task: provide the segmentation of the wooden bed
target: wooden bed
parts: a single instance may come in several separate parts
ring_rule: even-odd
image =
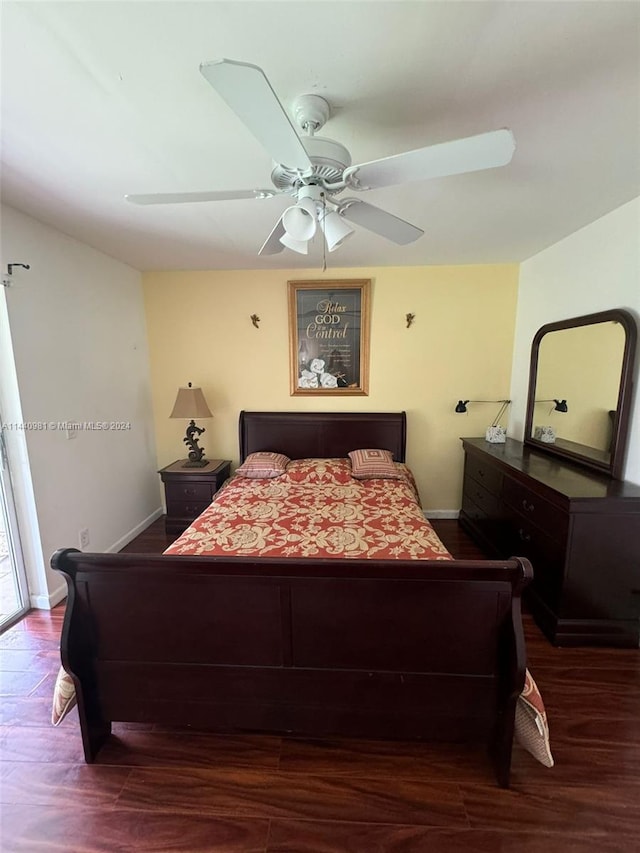
[[[92,763],[111,730],[112,721],[146,722],[214,729],[403,739],[482,740],[488,744],[499,784],[508,787],[516,703],[524,685],[526,660],[520,608],[521,591],[533,574],[527,560],[467,561],[155,556],[130,554],[90,554],[64,548],[52,557],[52,567],[66,576],[69,596],[61,641],[62,663],[75,683],[85,759]],[[292,458],[346,456],[350,450],[369,446],[390,449],[396,461],[405,461],[406,424],[405,413],[242,413],[240,417],[240,459],[260,449],[281,452]]]

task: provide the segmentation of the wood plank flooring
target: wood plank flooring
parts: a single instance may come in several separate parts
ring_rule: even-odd
[[[173,851],[231,853],[511,853],[628,853],[640,849],[640,660],[638,650],[552,648],[527,615],[526,624],[529,665],[541,689],[549,713],[555,768],[545,769],[516,744],[512,790],[499,790],[482,749],[451,745],[335,739],[315,740],[255,735],[219,735],[147,725],[114,724],[114,734],[94,766],[84,764],[76,711],[57,728],[50,726],[51,693],[59,663],[59,639],[64,609],[61,605],[50,613],[36,610],[0,636],[0,848],[3,853],[130,851]],[[454,521],[436,521],[433,526],[456,557],[479,558],[483,556]],[[159,520],[127,547],[127,551],[160,552],[171,541]]]

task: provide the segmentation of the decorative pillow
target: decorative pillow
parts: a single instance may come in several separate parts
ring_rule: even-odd
[[[305,485],[310,484],[352,485],[353,481],[350,462],[345,458],[307,458],[289,461],[286,471],[286,479],[292,483]]]
[[[52,711],[52,725],[58,726],[77,703],[77,699],[75,691],[75,687],[70,675],[61,666],[57,675],[55,684]]]
[[[516,740],[532,755],[546,767],[554,767],[554,761],[550,749],[549,730],[545,708],[541,695],[534,680],[527,669],[524,689],[519,698],[516,709],[515,726],[515,732]]]
[[[240,476],[248,478],[272,478],[280,476],[284,473],[289,462],[289,458],[283,454],[272,452],[256,452],[251,454],[247,457],[242,465],[237,468],[235,473]]]
[[[357,479],[372,479],[376,478],[391,479],[404,479],[403,475],[396,466],[390,451],[381,449],[359,449],[348,453],[352,467],[352,476]]]

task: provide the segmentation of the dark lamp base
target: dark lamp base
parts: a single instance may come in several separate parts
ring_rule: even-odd
[[[205,432],[205,428],[199,428],[192,419],[186,431],[186,435],[183,441],[189,449],[188,459],[182,467],[187,468],[201,468],[206,466],[209,462],[204,457],[204,449],[199,447],[197,435],[198,436]]]

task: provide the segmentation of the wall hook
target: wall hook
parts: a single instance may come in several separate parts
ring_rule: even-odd
[[[415,319],[415,314],[411,313],[407,313],[406,316],[406,328],[408,328],[411,326]]]
[[[11,263],[7,265],[7,277],[3,277],[2,282],[3,286],[8,287],[12,286],[12,282],[13,270],[16,267],[20,267],[26,270],[30,270],[30,265],[22,263]]]
[[[256,328],[259,328],[259,323],[261,322],[260,317],[256,314],[252,314],[250,318],[253,324]]]

